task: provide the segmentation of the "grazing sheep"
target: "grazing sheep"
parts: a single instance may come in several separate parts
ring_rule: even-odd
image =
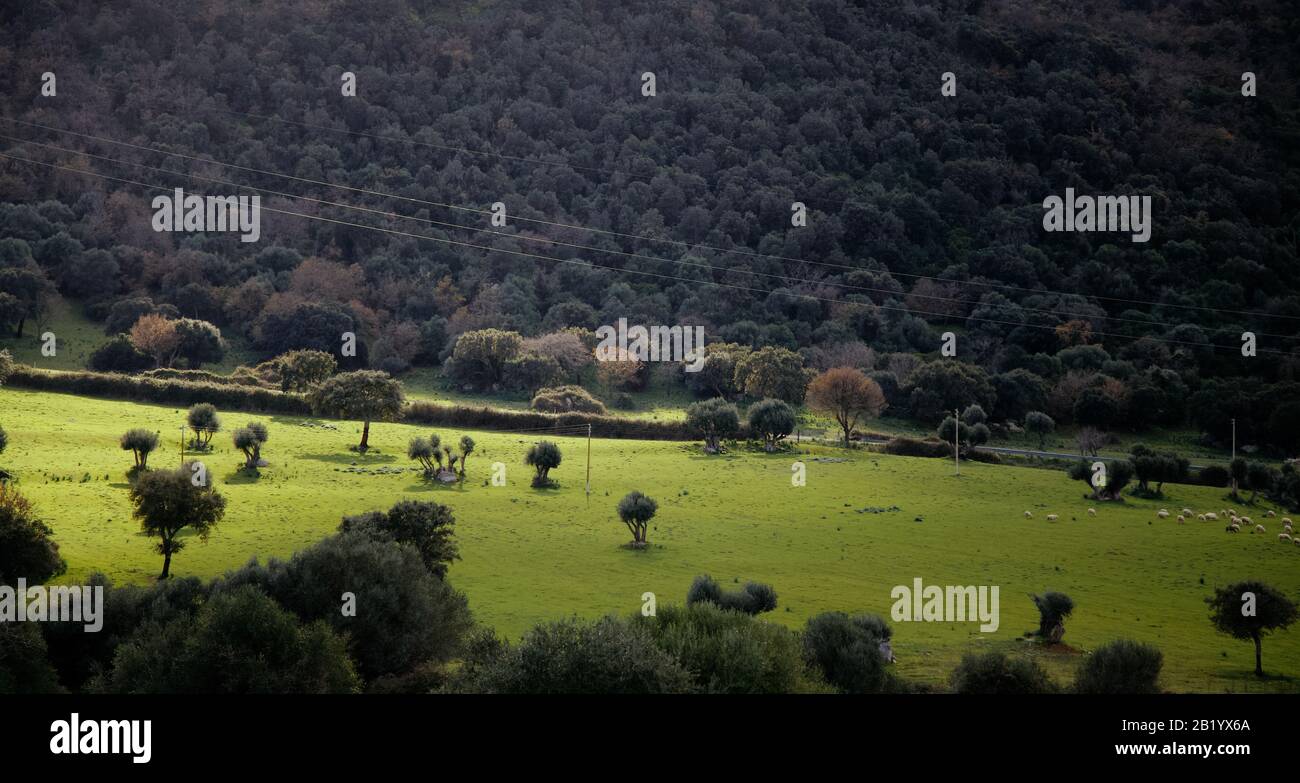
[[[1157,512],[1157,517],[1162,518],[1167,518],[1169,515],[1169,511],[1162,509]]]
[[[1185,516],[1180,514],[1177,518],[1177,523],[1181,525],[1185,523]]]
[[[1260,524],[1256,524],[1254,528],[1254,532],[1261,533],[1265,533],[1266,529],[1264,525]]]
[[[1228,511],[1230,515],[1236,515],[1239,513],[1234,509],[1229,508]]]
[[[1275,516],[1275,512],[1273,510],[1270,510],[1266,511],[1266,517],[1270,517],[1270,518]]]
[[[1194,513],[1191,509],[1183,508],[1180,513],[1186,516],[1190,516]]]
[[[1247,516],[1241,517],[1242,522],[1248,525],[1254,524],[1251,518]]]
[[[1199,521],[1205,521],[1208,519],[1207,518],[1206,514],[1199,514],[1197,518],[1198,518]]]
[[[1281,522],[1285,525],[1290,525],[1292,524],[1292,520],[1288,517],[1282,517]]]
[[[1210,521],[1216,521],[1219,519],[1219,515],[1214,512],[1208,512],[1205,514],[1205,518]]]
[[[1096,516],[1096,512],[1097,513],[1095,508],[1089,508],[1088,510],[1087,508],[1087,513],[1091,516]]]
[[[1225,531],[1231,533],[1236,533],[1240,531],[1239,526],[1233,524],[1229,524],[1229,525],[1225,527]]]
[[[1046,516],[1047,521],[1055,521],[1060,517],[1056,514],[1050,514]]]
[[[1292,541],[1292,536],[1285,532],[1278,535],[1278,540],[1281,542]]]
[[[1024,513],[1024,517],[1027,519],[1031,519],[1033,516],[1031,511],[1026,510]]]
[[[1241,519],[1236,516],[1230,516],[1230,524],[1241,524]]]

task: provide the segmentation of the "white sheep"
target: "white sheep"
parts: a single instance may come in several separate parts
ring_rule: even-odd
[[[1055,521],[1060,517],[1056,514],[1050,514],[1046,516],[1046,520],[1049,521]]]
[[[1089,508],[1088,507],[1087,512],[1090,516],[1096,516],[1096,512],[1097,513],[1095,508]]]
[[[1212,521],[1216,521],[1219,519],[1219,515],[1214,512],[1208,512],[1204,515],[1207,520]]]
[[[1230,517],[1230,524],[1241,524],[1242,520],[1238,517],[1234,515]]]
[[[1203,522],[1207,520],[1207,515],[1203,513],[1198,515],[1198,520]]]
[[[1266,529],[1264,525],[1260,524],[1256,524],[1254,528],[1254,532],[1261,533],[1265,533]]]
[[[1024,513],[1024,517],[1027,519],[1031,519],[1033,516],[1031,511],[1026,510]]]
[[[1292,524],[1292,520],[1288,517],[1282,517],[1281,522],[1285,525],[1290,525]]]
[[[1272,510],[1267,510],[1266,513],[1266,517],[1270,518],[1276,516],[1274,511]]]
[[[1186,523],[1185,522],[1185,518],[1184,516],[1180,514],[1177,518],[1177,523],[1181,525]]]
[[[1278,540],[1281,542],[1292,541],[1292,536],[1285,532],[1278,535]]]
[[[1247,516],[1243,516],[1241,519],[1243,523],[1248,525],[1255,524],[1251,518]]]
[[[1234,533],[1238,533],[1240,530],[1239,526],[1234,524],[1229,524],[1225,529],[1226,532]]]
[[[1186,516],[1190,516],[1194,513],[1191,509],[1187,508],[1183,508],[1180,513]]]
[[[1168,517],[1170,513],[1166,510],[1162,509],[1157,512],[1157,517],[1164,519]]]

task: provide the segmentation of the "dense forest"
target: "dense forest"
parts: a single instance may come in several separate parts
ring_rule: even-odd
[[[106,324],[98,369],[135,370],[154,365],[122,335],[151,313],[182,323],[191,368],[219,356],[219,333],[244,337],[265,359],[304,347],[339,353],[339,333],[359,335],[359,354],[338,359],[400,373],[414,365],[443,365],[455,377],[457,337],[491,328],[517,332],[516,365],[530,352],[565,364],[560,332],[618,322],[702,325],[721,358],[774,347],[795,353],[806,367],[859,366],[882,386],[892,414],[933,421],[958,404],[981,403],[995,420],[1022,420],[1031,410],[1107,430],[1190,423],[1220,441],[1234,415],[1243,436],[1291,453],[1300,439],[1300,143],[1296,19],[1278,2],[1107,0],[1099,2],[627,2],[405,2],[257,4],[142,0],[117,4],[47,0],[1,10],[0,63],[6,75],[0,180],[0,330],[18,334],[57,291]],[[152,189],[122,180],[205,193],[262,193],[261,241],[243,244],[235,235],[158,233],[150,227]],[[1066,191],[1152,197],[1152,239],[1131,243],[1127,234],[1045,233],[1042,199]],[[677,375],[703,396],[743,394],[727,372],[718,382]],[[939,357],[941,333],[959,335],[955,361]],[[40,95],[43,73],[57,74],[57,98]],[[1242,332],[1258,336],[1258,355],[1242,357]],[[807,226],[792,226],[792,203],[807,205]],[[356,96],[340,94],[343,73],[356,74]],[[1245,71],[1257,75],[1257,95],[1241,95]],[[944,72],[956,76],[956,95],[940,94]],[[506,205],[505,226],[491,223],[495,202]],[[643,94],[643,73],[655,74],[655,95]]]

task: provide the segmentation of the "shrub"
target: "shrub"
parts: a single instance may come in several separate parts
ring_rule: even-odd
[[[715,605],[723,609],[753,615],[771,611],[777,607],[777,594],[770,585],[748,581],[739,591],[724,591],[711,576],[704,574],[696,577],[688,590],[686,601],[688,606],[706,603]]]
[[[445,662],[454,658],[473,623],[465,596],[430,571],[416,548],[371,533],[373,528],[333,535],[283,561],[273,558],[261,567],[256,561],[213,582],[212,592],[221,593],[249,584],[257,586],[305,622],[323,621],[336,631],[348,634],[348,649],[362,675],[368,678],[405,673],[428,661]],[[340,611],[340,596],[351,592],[356,598],[356,612],[351,616]]]
[[[1163,656],[1160,650],[1152,646],[1128,640],[1116,640],[1102,646],[1081,662],[1075,681],[1075,690],[1081,693],[1104,694],[1136,693],[1143,694],[1159,693],[1158,679],[1162,666]]]
[[[311,408],[305,398],[272,390],[228,383],[195,382],[186,380],[89,372],[62,372],[37,369],[16,365],[10,383],[15,386],[40,391],[62,392],[85,396],[104,397],[170,405],[187,406],[206,401],[224,410],[238,410],[311,416]]]
[[[445,578],[450,563],[460,558],[454,536],[455,519],[450,508],[435,502],[405,500],[397,502],[388,512],[375,511],[355,516],[345,516],[339,528],[340,533],[356,532],[381,540],[389,540],[414,547],[431,573],[440,579]]]
[[[1197,483],[1202,485],[1221,488],[1228,486],[1231,479],[1230,473],[1225,467],[1218,465],[1208,465],[1201,469],[1197,477]]]
[[[117,334],[92,352],[87,361],[87,366],[92,370],[101,372],[132,373],[152,367],[154,363],[152,357],[138,350],[125,334]]]
[[[1026,658],[1010,657],[1000,652],[964,655],[951,677],[953,690],[961,694],[985,694],[1012,695],[1053,693],[1056,689],[1045,671],[1036,663]]]
[[[810,670],[802,658],[800,639],[797,634],[776,624],[759,621],[748,615],[726,611],[711,604],[699,604],[692,606],[661,606],[654,617],[633,616],[632,623],[650,634],[658,647],[668,653],[690,672],[696,689],[708,693],[793,693],[821,690],[816,673]]]
[[[501,645],[488,653],[485,660],[473,662],[472,675],[458,688],[469,692],[515,694],[551,694],[574,693],[619,694],[686,693],[694,689],[691,675],[684,666],[657,645],[647,630],[622,619],[607,617],[590,623],[573,619],[537,625],[526,634],[517,646]]]
[[[538,391],[531,402],[531,408],[536,411],[547,413],[563,413],[576,412],[603,415],[607,412],[605,406],[582,387],[569,385],[565,386],[543,388]]]
[[[844,693],[877,693],[898,689],[898,684],[886,669],[886,659],[881,648],[883,644],[889,642],[892,632],[882,618],[872,615],[862,614],[851,617],[843,612],[828,612],[812,617],[806,625],[802,636],[805,659],[819,670],[827,682]]]
[[[163,624],[147,623],[116,650],[111,671],[91,684],[91,691],[111,693],[346,693],[358,691],[360,684],[342,638],[318,621],[304,626],[267,596],[251,586],[211,597],[193,617],[183,615]]]
[[[0,481],[0,584],[14,585],[20,577],[32,583],[42,583],[66,571],[66,563],[60,555],[58,545],[52,540],[53,530],[38,518],[30,501],[20,493],[14,484]]]
[[[402,420],[409,424],[536,432],[549,427],[559,430],[579,425],[585,427],[590,425],[592,435],[598,438],[629,438],[637,440],[693,440],[694,436],[684,421],[654,421],[650,419],[635,419],[617,416],[598,416],[588,413],[542,413],[535,411],[515,411],[483,406],[445,405],[417,400],[406,407]]]

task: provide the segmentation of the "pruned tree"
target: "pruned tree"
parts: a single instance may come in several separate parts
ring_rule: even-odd
[[[122,450],[129,450],[133,452],[134,464],[133,471],[138,472],[147,470],[147,461],[149,454],[157,448],[159,443],[158,433],[142,428],[134,428],[124,433],[120,440],[120,446]]]
[[[561,464],[562,456],[559,447],[554,443],[547,441],[541,441],[531,446],[526,454],[525,463],[535,469],[535,475],[532,483],[533,487],[545,487],[550,486],[549,471],[556,468]]]
[[[209,403],[200,403],[191,407],[187,414],[187,424],[194,433],[194,444],[198,449],[207,450],[210,446],[212,438],[220,429],[220,420],[215,407]]]
[[[245,455],[245,469],[255,470],[261,465],[261,447],[268,441],[268,431],[264,424],[254,421],[235,431],[232,435],[233,445]]]
[[[807,388],[807,401],[813,409],[833,417],[842,430],[845,447],[850,446],[851,433],[860,420],[878,417],[887,405],[883,391],[877,383],[869,378],[860,370],[847,367],[837,367],[826,371],[814,378]]]
[[[1030,595],[1040,614],[1040,622],[1037,634],[1043,641],[1052,644],[1059,643],[1065,632],[1064,623],[1075,607],[1071,598],[1063,593],[1050,591],[1040,595]]]
[[[460,474],[462,481],[465,476],[465,464],[466,460],[475,450],[476,446],[475,442],[469,435],[460,437],[459,446],[461,451],[460,466]]]
[[[363,420],[362,436],[356,450],[364,454],[369,448],[368,440],[372,421],[392,421],[400,416],[405,401],[401,383],[380,371],[361,370],[332,376],[313,391],[311,398],[312,407],[316,414]]]
[[[647,545],[647,534],[649,521],[656,515],[658,505],[655,500],[638,491],[632,491],[620,500],[617,507],[619,517],[633,535],[632,547],[643,548]]]

